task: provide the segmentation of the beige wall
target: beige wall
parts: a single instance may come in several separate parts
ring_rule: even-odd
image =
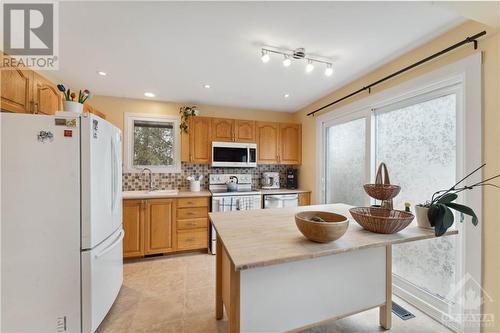
[[[500,173],[500,117],[499,102],[500,90],[499,79],[500,75],[499,56],[500,34],[491,28],[469,20],[464,24],[420,47],[413,50],[389,63],[337,90],[296,113],[296,119],[303,124],[303,160],[299,180],[302,186],[313,190],[313,198],[316,193],[316,130],[314,117],[306,117],[306,113],[314,110],[332,101],[373,82],[380,78],[408,65],[482,30],[487,30],[488,35],[479,42],[479,49],[484,52],[483,78],[484,112],[484,143],[483,147],[484,159],[487,164],[484,175],[492,175]],[[484,332],[500,332],[500,261],[498,257],[500,253],[500,219],[497,207],[500,202],[500,190],[492,189],[484,189],[484,196],[483,227],[484,265],[483,286],[495,301],[484,304],[484,313],[494,313],[496,320],[495,328],[485,328]],[[401,76],[372,89],[373,94],[463,58],[477,51],[470,45],[461,48]],[[335,109],[366,97],[367,93],[362,93],[357,96],[338,104]],[[334,112],[334,107],[323,112]]]
[[[124,113],[128,112],[135,113],[143,113],[165,115],[179,115],[179,107],[189,104],[184,104],[169,102],[160,102],[156,101],[116,97],[104,96],[94,96],[90,102],[90,104],[106,115],[107,120],[123,130],[124,118]],[[257,120],[262,121],[291,122],[297,121],[293,113],[281,112],[272,112],[261,110],[212,106],[204,105],[198,105],[201,116],[241,119]]]

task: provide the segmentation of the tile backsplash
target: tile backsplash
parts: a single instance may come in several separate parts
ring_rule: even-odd
[[[208,174],[225,174],[229,173],[244,174],[252,174],[252,185],[255,189],[260,187],[260,180],[263,172],[280,172],[280,183],[281,187],[285,187],[286,183],[286,170],[291,166],[283,165],[259,165],[254,168],[226,168],[214,167],[204,164],[194,164],[182,163],[181,173],[153,173],[153,186],[160,189],[170,189],[189,190],[189,181],[186,180],[187,177],[194,174],[198,175],[202,174],[205,176],[201,182],[202,189],[208,189]],[[140,173],[124,173],[122,179],[123,187],[123,191],[143,190],[147,190],[149,185],[148,176],[143,175],[142,178]]]

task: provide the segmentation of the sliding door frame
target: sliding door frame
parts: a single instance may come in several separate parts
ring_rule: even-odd
[[[374,110],[381,109],[428,94],[432,92],[441,90],[447,87],[460,86],[461,94],[457,95],[457,106],[463,105],[463,110],[457,110],[457,133],[464,133],[457,136],[457,177],[463,176],[465,171],[471,171],[483,163],[482,144],[483,140],[482,79],[482,53],[478,52],[461,60],[362,99],[349,104],[332,112],[328,112],[319,116],[316,123],[317,129],[317,203],[325,203],[326,194],[325,187],[326,126],[344,122],[351,116],[355,119],[354,115],[369,114],[369,125],[367,125],[367,137],[370,141],[367,145],[367,157],[371,158],[366,164],[368,174],[373,181],[375,169]],[[470,280],[482,286],[482,190],[476,190],[463,192],[463,201],[474,209],[480,222],[478,226],[472,226],[468,217],[459,228],[461,235],[459,245],[460,262],[457,266],[458,284],[454,287],[457,297],[462,300],[466,299],[463,284]],[[462,308],[455,322],[453,318],[435,318],[459,332],[480,332],[480,324],[467,322],[463,319],[481,315],[481,306],[468,310],[467,315]],[[471,183],[482,179],[482,173],[480,172],[469,179]]]

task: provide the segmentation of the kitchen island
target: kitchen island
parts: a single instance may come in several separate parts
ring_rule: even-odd
[[[374,308],[380,307],[380,325],[386,329],[391,329],[392,287],[392,245],[435,237],[434,231],[411,226],[398,233],[386,235],[369,232],[360,227],[351,217],[348,211],[350,206],[342,204],[333,204],[292,208],[210,213],[210,218],[217,232],[216,287],[216,319],[222,319],[224,308],[227,315],[230,333],[243,332],[281,332],[305,328],[326,320],[337,319]],[[343,237],[331,243],[321,244],[308,241],[295,226],[294,213],[305,210],[318,210],[338,213],[350,217],[349,229]],[[446,235],[456,234],[456,231],[448,231]]]

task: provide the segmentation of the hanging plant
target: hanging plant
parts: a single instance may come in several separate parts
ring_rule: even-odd
[[[441,236],[454,224],[454,215],[451,209],[455,210],[463,214],[471,216],[473,226],[477,225],[479,222],[477,217],[473,209],[467,206],[453,202],[458,198],[458,193],[467,190],[471,190],[476,187],[482,187],[489,186],[499,188],[499,186],[488,182],[499,177],[500,175],[497,175],[471,185],[467,185],[460,187],[456,187],[462,182],[485,166],[485,164],[483,164],[458,182],[448,190],[443,190],[435,192],[430,201],[418,206],[420,206],[427,209],[427,217],[432,227],[434,227],[436,237]]]
[[[181,106],[179,113],[181,116],[181,121],[180,126],[181,132],[187,133],[188,127],[188,121],[190,117],[199,115],[199,111],[196,106],[183,106],[182,108]]]

